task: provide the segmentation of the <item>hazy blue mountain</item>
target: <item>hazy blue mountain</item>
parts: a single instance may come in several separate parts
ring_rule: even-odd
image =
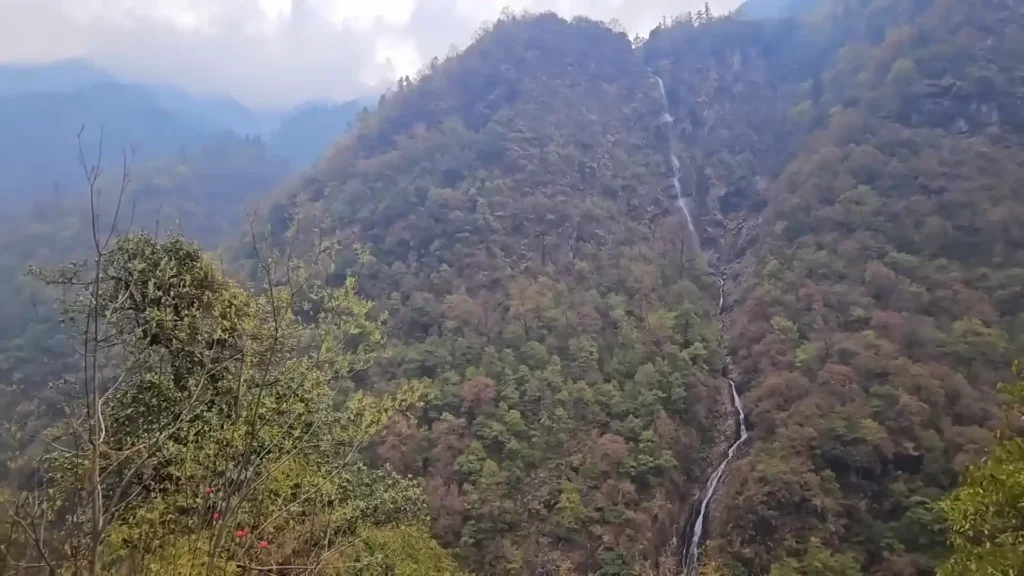
[[[285,112],[278,110],[255,110],[247,107],[233,98],[225,96],[197,96],[174,86],[166,85],[147,86],[159,103],[166,108],[207,124],[213,125],[240,135],[268,133],[276,126]]]
[[[239,136],[260,135],[267,143],[267,153],[285,160],[295,169],[309,164],[319,157],[347,128],[352,119],[373,100],[355,100],[343,103],[310,103],[291,109],[252,109],[227,96],[196,95],[175,86],[131,84],[83,60],[68,60],[45,65],[0,65],[0,169],[5,176],[0,181],[0,201],[9,207],[18,207],[43,194],[77,192],[83,181],[78,159],[76,135],[84,127],[83,141],[88,158],[94,158],[101,127],[107,156],[120,154],[121,146],[128,145],[135,150],[133,164],[139,166],[164,157],[180,157],[199,148],[214,136],[232,133]]]
[[[277,110],[259,111],[248,108],[234,99],[226,96],[198,96],[172,85],[147,85],[134,83],[123,80],[93,64],[83,60],[72,59],[46,64],[0,64],[0,96],[11,96],[41,93],[60,93],[73,92],[100,85],[120,84],[148,91],[156,103],[170,111],[190,117],[194,121],[243,134],[265,133],[273,128],[285,112]]]
[[[303,166],[313,163],[342,134],[348,131],[351,123],[364,108],[372,107],[374,101],[369,99],[358,99],[342,103],[311,103],[297,107],[282,119],[277,129],[272,132],[268,143],[271,151],[288,159],[296,166]]]
[[[119,155],[121,147],[126,144],[135,148],[135,163],[196,147],[221,128],[161,106],[146,88],[114,83],[106,83],[66,91],[17,94],[0,97],[0,163],[0,170],[5,176],[0,182],[0,201],[16,203],[54,189],[62,191],[82,185],[82,173],[78,160],[76,135],[85,126],[82,138],[87,157],[95,157],[101,127],[106,155]]]
[[[85,61],[74,59],[45,64],[8,64],[0,65],[0,96],[6,96],[42,92],[64,92],[117,81],[112,75]]]

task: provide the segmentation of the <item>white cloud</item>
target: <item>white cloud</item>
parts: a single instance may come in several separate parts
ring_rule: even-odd
[[[701,7],[704,0],[0,0],[0,62],[38,62],[74,57],[90,59],[116,73],[138,81],[174,83],[195,91],[229,94],[253,105],[284,105],[308,99],[344,99],[366,93],[370,87],[414,71],[433,56],[443,56],[452,45],[465,46],[482,22],[496,18],[504,5],[514,9],[553,10],[565,16],[581,14],[603,20],[618,18],[630,31],[644,34],[664,16]],[[736,7],[741,0],[711,0],[712,9],[724,13]]]

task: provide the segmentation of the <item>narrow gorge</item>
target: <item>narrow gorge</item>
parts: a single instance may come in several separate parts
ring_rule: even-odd
[[[730,376],[731,366],[730,356],[726,355],[722,375],[729,385],[729,393],[736,420],[737,435],[730,445],[726,455],[709,479],[699,497],[700,501],[699,509],[694,519],[692,529],[688,531],[690,538],[684,558],[684,574],[688,576],[695,575],[699,567],[700,548],[704,538],[704,532],[710,512],[710,505],[723,478],[727,467],[736,456],[740,448],[748,438],[745,412],[734,379]],[[722,326],[723,339],[726,329],[725,302],[726,298],[724,272],[715,276],[719,286],[719,297],[718,312]]]
[[[729,385],[729,396],[736,420],[734,428],[735,438],[730,444],[726,454],[708,480],[704,488],[698,495],[699,505],[695,501],[696,510],[682,535],[688,536],[682,558],[683,574],[689,576],[696,575],[700,565],[700,549],[703,542],[710,513],[710,505],[729,465],[748,438],[745,413],[735,382],[731,376],[731,358],[725,354],[722,376]],[[682,210],[696,250],[701,254],[700,235],[694,224],[690,199],[684,195],[680,181],[681,175],[681,166],[673,148],[674,139],[671,129],[673,121],[663,80],[659,76],[653,75],[658,84],[663,110],[659,125],[665,126],[667,153],[673,171],[672,178],[678,205]],[[717,309],[723,341],[726,333],[726,275],[723,267],[713,273],[719,288],[719,300]]]

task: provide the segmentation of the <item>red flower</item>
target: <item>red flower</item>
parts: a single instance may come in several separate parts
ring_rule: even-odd
[[[259,544],[261,548],[265,549],[269,547],[269,543],[267,541],[263,541]]]
[[[212,493],[213,490],[210,488],[208,487],[204,489],[204,494],[208,495]]]
[[[250,533],[250,529],[247,527],[243,529],[243,535],[247,535]]]
[[[239,530],[235,532],[235,536],[238,538],[240,538],[244,536],[245,534],[245,532],[241,530]]]
[[[221,516],[219,512],[213,514],[213,520],[215,521],[219,521]]]

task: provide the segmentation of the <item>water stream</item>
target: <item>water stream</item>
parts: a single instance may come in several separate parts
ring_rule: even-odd
[[[698,237],[694,227],[691,212],[683,195],[680,181],[681,175],[681,166],[674,152],[671,148],[671,131],[669,126],[669,141],[670,145],[669,154],[673,171],[673,183],[677,198],[677,202],[684,214],[690,232],[695,239]],[[661,117],[661,123],[667,124],[671,125],[674,120],[670,114],[667,96],[662,78],[654,76],[658,84],[662,100],[664,113]]]
[[[729,448],[726,456],[717,467],[699,496],[700,503],[698,511],[694,520],[691,534],[683,559],[683,571],[685,576],[694,576],[699,568],[700,547],[702,543],[711,503],[728,465],[735,457],[739,449],[748,437],[743,406],[734,381],[728,374],[730,360],[727,355],[723,376],[728,383],[732,407],[736,414],[739,434]],[[674,120],[669,111],[669,105],[663,81],[655,75],[659,88],[663,105],[663,113],[659,123],[667,124],[669,153],[673,172],[673,182],[677,197],[677,202],[684,214],[690,232],[696,240],[699,251],[699,236],[694,226],[687,198],[683,195],[680,182],[681,168],[672,146],[673,140],[671,126]],[[725,288],[724,273],[715,276],[719,286],[718,314],[722,325],[722,333],[725,334]]]
[[[726,370],[722,373],[730,387],[732,406],[735,411],[738,424],[739,434],[735,441],[730,445],[726,456],[709,479],[702,493],[699,511],[694,522],[693,530],[685,558],[684,569],[684,575],[689,576],[694,575],[699,567],[700,548],[711,502],[714,496],[728,465],[735,457],[740,447],[748,439],[748,432],[746,426],[744,409],[736,387],[735,381],[727,375],[728,363],[728,357],[726,363]],[[725,328],[724,323],[725,286],[723,277],[715,277],[719,284],[720,294],[718,312],[723,324],[723,333]]]

